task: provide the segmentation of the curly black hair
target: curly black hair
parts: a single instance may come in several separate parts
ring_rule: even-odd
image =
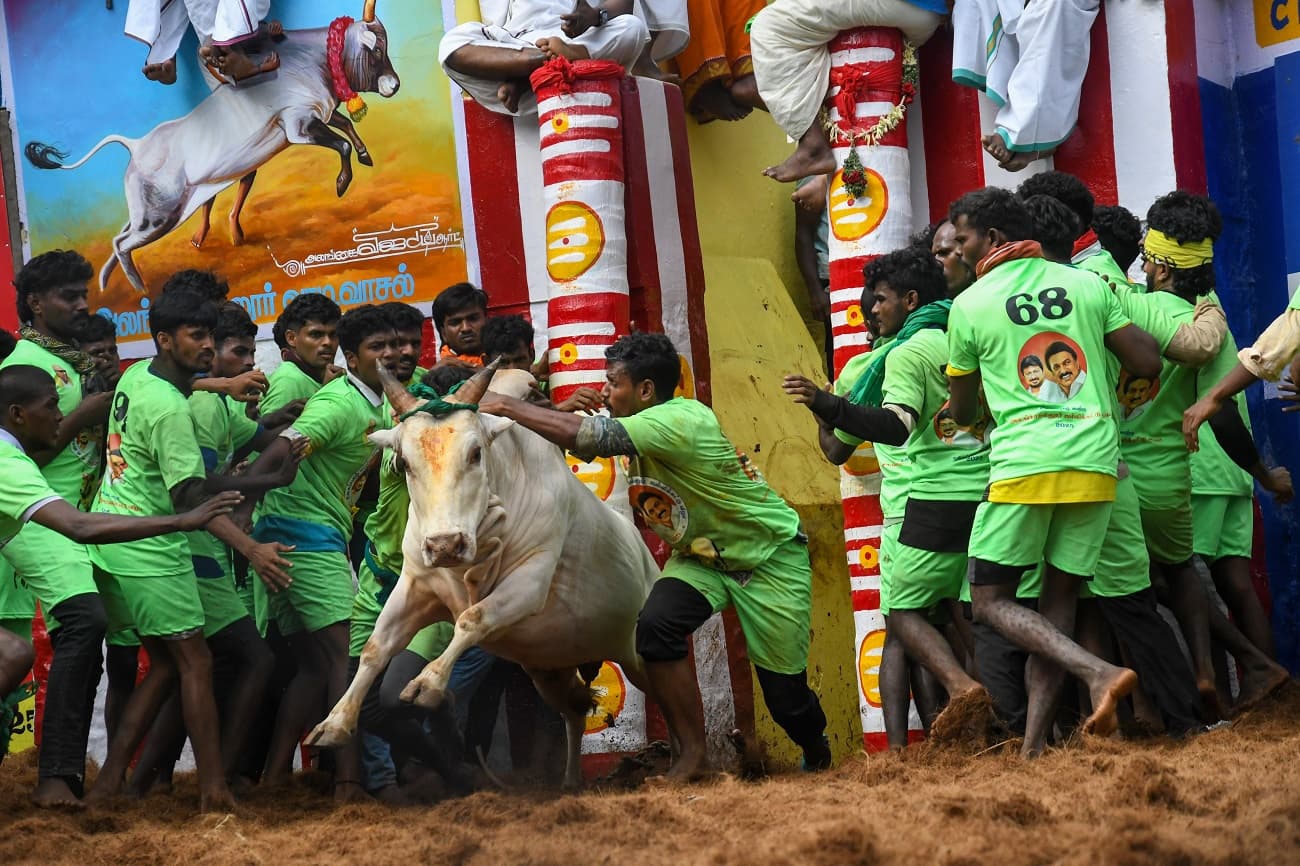
[[[449,364],[438,364],[427,372],[421,380],[422,384],[432,388],[439,394],[445,396],[455,385],[468,379],[478,372],[475,368],[460,364]]]
[[[91,315],[88,321],[79,334],[78,339],[79,343],[83,345],[90,343],[95,343],[111,339],[115,341],[116,337],[116,325],[112,320],[102,315]]]
[[[424,318],[423,314],[415,307],[400,301],[391,301],[379,305],[379,309],[383,310],[390,318],[394,329],[398,331],[418,331],[422,329]]]
[[[310,320],[326,325],[333,324],[339,321],[342,314],[338,305],[329,297],[323,294],[313,292],[299,295],[287,305],[274,324],[272,333],[275,343],[282,349],[287,348],[286,331],[300,331]]]
[[[161,292],[165,294],[175,291],[189,291],[198,294],[219,305],[227,300],[229,291],[228,284],[212,271],[193,269],[185,269],[175,273],[164,283]]]
[[[927,246],[911,245],[879,257],[867,263],[863,270],[865,292],[872,292],[880,281],[887,283],[896,294],[901,295],[914,291],[918,297],[918,305],[923,305],[946,298],[947,286],[942,267]]]
[[[621,337],[605,351],[606,366],[621,364],[630,379],[636,383],[649,379],[654,386],[656,403],[661,403],[671,399],[681,378],[681,368],[678,353],[670,338],[663,334],[653,333],[635,333]]]
[[[1074,241],[1080,235],[1079,218],[1065,203],[1051,196],[1040,194],[1025,198],[1024,203],[1033,221],[1033,239],[1041,243],[1046,259],[1067,264],[1070,260]]]
[[[1181,244],[1204,240],[1217,241],[1223,230],[1222,218],[1216,206],[1209,198],[1177,189],[1157,199],[1147,211],[1147,228],[1157,230]],[[1174,293],[1190,301],[1207,294],[1215,288],[1213,263],[1190,268],[1171,268]]]
[[[1040,173],[1027,178],[1018,188],[1016,193],[1024,200],[1036,195],[1046,195],[1059,201],[1071,209],[1077,217],[1081,232],[1092,223],[1095,201],[1093,194],[1083,182],[1075,176],[1067,173],[1053,170]]]
[[[2,361],[10,355],[16,346],[16,339],[8,330],[0,329],[0,361]]]
[[[384,310],[372,304],[365,304],[350,310],[339,319],[337,329],[338,346],[346,353],[357,353],[362,342],[372,335],[379,332],[392,332],[394,328],[391,318]]]
[[[28,305],[28,298],[34,294],[44,294],[55,288],[73,283],[88,282],[95,272],[89,261],[75,251],[57,249],[35,256],[25,264],[14,279],[18,320],[25,324],[32,322],[32,314]]]
[[[149,308],[149,322],[151,334],[157,345],[157,337],[160,332],[173,334],[182,327],[194,326],[211,330],[216,327],[218,319],[218,307],[211,299],[197,292],[186,290],[174,290],[160,296]]]
[[[965,217],[968,223],[980,231],[999,230],[1010,242],[1028,239],[1033,235],[1033,221],[1022,200],[1007,190],[995,187],[986,187],[964,194],[950,206],[949,219],[955,223],[959,217]]]
[[[1103,249],[1110,253],[1121,270],[1127,272],[1139,253],[1142,234],[1140,221],[1127,209],[1118,205],[1100,205],[1095,208],[1092,223],[1092,227]]]
[[[488,296],[483,290],[466,281],[448,287],[436,296],[431,307],[431,317],[440,334],[445,320],[448,315],[479,306],[486,314],[488,307]]]
[[[247,312],[245,308],[234,302],[227,302],[219,308],[218,320],[213,335],[214,343],[218,349],[227,339],[255,339],[257,334],[257,327]]]
[[[947,220],[931,223],[924,228],[912,234],[908,240],[908,246],[914,246],[921,247],[929,251],[932,247],[934,238],[938,230]]]
[[[531,350],[534,343],[535,332],[533,327],[526,318],[520,315],[489,317],[483,327],[480,338],[484,356],[488,360],[512,352],[521,342]]]

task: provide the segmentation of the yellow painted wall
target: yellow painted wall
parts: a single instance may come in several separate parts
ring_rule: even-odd
[[[697,211],[706,273],[706,308],[709,331],[714,409],[735,444],[748,452],[776,489],[798,510],[810,536],[814,573],[814,615],[809,681],[822,698],[836,760],[860,752],[862,741],[854,665],[854,630],[843,542],[837,471],[821,458],[814,427],[805,409],[790,404],[779,388],[781,375],[796,370],[815,379],[821,375],[820,323],[809,331],[807,298],[794,261],[792,185],[780,185],[760,175],[762,169],[783,159],[793,147],[765,114],[757,113],[738,123],[688,124]],[[768,716],[757,693],[754,698],[759,737],[777,764],[797,765],[798,752]],[[458,0],[457,13],[460,21],[478,20],[478,0]]]

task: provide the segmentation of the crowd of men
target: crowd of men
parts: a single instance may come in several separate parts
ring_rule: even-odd
[[[1290,677],[1274,660],[1269,623],[1251,581],[1254,480],[1281,504],[1293,496],[1288,470],[1264,465],[1255,449],[1240,392],[1258,378],[1278,379],[1298,351],[1291,308],[1251,348],[1238,352],[1214,290],[1213,249],[1223,222],[1211,200],[1177,190],[1151,204],[1144,228],[1123,208],[1095,208],[1092,193],[1072,175],[1051,171],[1027,179],[1015,193],[992,187],[968,193],[952,204],[947,220],[865,267],[861,306],[874,340],[872,351],[854,358],[825,389],[803,376],[787,376],[784,390],[813,412],[826,459],[843,464],[863,440],[873,442],[881,471],[880,607],[887,623],[879,686],[889,742],[905,746],[910,692],[934,737],[961,736],[991,708],[1028,757],[1077,730],[1106,736],[1119,726],[1178,737],[1205,730],[1281,688]],[[1234,701],[1224,668],[1225,651],[1235,659],[1239,686]],[[1126,273],[1139,256],[1146,284],[1130,283]],[[1197,575],[1195,556],[1208,565],[1213,587]],[[1173,612],[1177,634],[1157,610],[1158,602]],[[1282,396],[1295,401],[1295,367]]]

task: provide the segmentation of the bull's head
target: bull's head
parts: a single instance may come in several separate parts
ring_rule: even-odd
[[[409,558],[419,556],[427,568],[473,563],[478,549],[478,532],[488,514],[493,488],[488,450],[493,440],[514,422],[501,418],[466,410],[435,415],[417,411],[392,429],[371,434],[371,442],[394,449],[397,469],[405,473],[411,502],[403,553]],[[496,375],[495,365],[488,366],[446,398],[446,403],[476,404],[492,384],[494,392],[524,397],[534,381],[525,371],[508,370]],[[422,401],[409,393],[381,365],[380,374],[390,403],[400,416],[421,406]]]
[[[377,19],[375,12],[376,0],[366,0],[362,21],[356,21],[347,29],[344,41],[343,64],[348,83],[356,92],[376,92],[386,98],[393,96],[401,84],[389,58],[387,33],[383,23]]]

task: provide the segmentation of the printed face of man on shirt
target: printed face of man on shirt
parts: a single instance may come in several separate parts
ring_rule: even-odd
[[[669,530],[673,530],[672,511],[671,503],[663,496],[654,492],[644,492],[638,498],[638,506],[647,524],[652,526],[656,525],[664,527]]]
[[[1060,384],[1063,390],[1068,392],[1078,375],[1079,369],[1077,360],[1073,353],[1067,349],[1061,349],[1048,356],[1048,365],[1053,375]]]

